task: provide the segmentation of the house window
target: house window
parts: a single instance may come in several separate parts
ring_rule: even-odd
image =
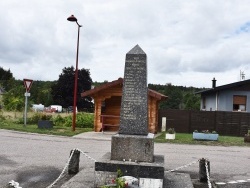
[[[235,95],[233,97],[233,111],[246,111],[246,106],[247,96]]]

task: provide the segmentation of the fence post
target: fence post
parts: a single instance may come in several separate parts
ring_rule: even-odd
[[[214,116],[214,130],[217,131],[218,131],[217,126],[217,112],[219,111],[215,111]]]
[[[201,160],[200,158],[199,165],[199,178],[200,182],[207,182],[208,178],[207,180],[206,165],[205,167],[206,160],[207,162],[208,168],[208,172],[210,176],[210,163],[209,161],[203,158]]]
[[[191,110],[187,111],[189,112],[188,117],[188,132],[191,133],[194,131],[190,129],[193,127],[192,126],[191,121],[191,117],[192,111]]]
[[[71,157],[71,153],[72,155],[72,156],[69,162],[68,169],[68,174],[77,174],[79,171],[79,167],[80,155],[80,151],[76,150],[71,150],[70,155]],[[73,155],[72,152],[73,152],[74,152]]]

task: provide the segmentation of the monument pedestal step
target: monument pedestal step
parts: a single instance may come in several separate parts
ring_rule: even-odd
[[[117,170],[120,169],[124,177],[125,176],[132,176],[140,180],[141,178],[145,183],[147,179],[150,179],[152,183],[153,181],[160,182],[163,184],[164,174],[164,156],[162,155],[155,155],[154,158],[154,162],[150,163],[146,162],[141,162],[135,163],[137,162],[124,161],[110,160],[111,155],[110,152],[104,155],[101,160],[95,163],[95,187],[96,187],[111,183],[113,179],[117,178]]]
[[[154,159],[154,147],[153,134],[145,135],[131,135],[117,134],[113,136],[112,135],[111,150],[111,160],[123,161],[123,160],[135,162],[147,162],[152,163]]]
[[[95,176],[94,175],[94,167],[90,166],[85,166],[79,173],[71,178],[62,184],[61,188],[96,188],[94,185]],[[163,188],[194,188],[192,181],[189,174],[184,173],[180,173],[173,172],[169,173],[165,173]],[[203,184],[206,185],[208,184]]]

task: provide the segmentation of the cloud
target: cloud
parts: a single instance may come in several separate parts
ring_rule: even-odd
[[[226,85],[228,81],[220,75],[226,75],[234,81],[238,81],[237,78],[233,79],[232,74],[238,75],[240,70],[244,70],[247,78],[249,74],[250,46],[249,24],[250,20],[249,1],[244,0],[239,3],[231,0],[227,1],[219,0],[204,1],[196,0],[185,1],[179,0],[160,0],[156,1],[150,0],[125,1],[113,0],[107,0],[104,4],[97,0],[76,0],[71,2],[58,0],[51,1],[47,0],[28,1],[9,0],[0,2],[0,22],[1,26],[0,35],[0,66],[10,70],[17,79],[27,78],[43,80],[56,80],[64,67],[75,66],[76,57],[77,25],[66,20],[69,15],[74,14],[82,26],[80,32],[79,61],[79,68],[85,68],[90,69],[91,76],[94,81],[111,81],[119,77],[123,77],[125,58],[126,53],[138,43],[147,54],[148,58],[148,80],[152,83],[168,83],[185,85],[202,86],[205,82],[199,82],[201,75],[210,75],[208,87],[214,75],[218,76],[218,80],[223,80]]]

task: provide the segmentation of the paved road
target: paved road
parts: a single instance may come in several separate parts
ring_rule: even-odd
[[[111,143],[109,139],[103,140],[98,139],[98,135],[96,136],[91,135],[89,138],[79,136],[74,138],[58,136],[52,136],[36,134],[30,134],[0,129],[0,187],[6,185],[10,180],[14,180],[20,183],[23,188],[35,187],[38,188],[43,188],[47,186],[55,180],[61,172],[68,159],[71,149],[78,148],[97,160],[101,158],[106,152],[110,152],[111,147]],[[210,160],[211,175],[211,179],[217,182],[226,182],[236,180],[246,180],[250,181],[250,170],[249,166],[250,162],[250,147],[230,147],[189,145],[165,144],[155,143],[155,154],[165,155],[165,170],[172,169],[184,165],[202,158],[206,158]],[[199,162],[178,171],[189,173],[193,179],[198,179],[198,169]],[[91,161],[85,157],[81,157],[80,169],[84,169],[84,165],[94,163]],[[108,134],[107,138],[111,136]]]

